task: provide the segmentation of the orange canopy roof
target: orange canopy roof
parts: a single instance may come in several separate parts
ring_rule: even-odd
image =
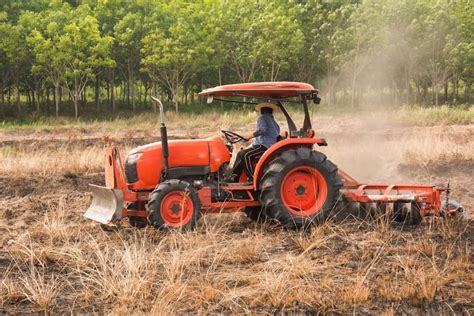
[[[219,86],[212,88],[206,89],[199,93],[200,96],[233,96],[240,95],[251,96],[281,98],[295,97],[302,94],[319,93],[319,90],[315,89],[312,85],[306,83],[294,82],[257,82],[253,83],[246,83],[226,85]]]

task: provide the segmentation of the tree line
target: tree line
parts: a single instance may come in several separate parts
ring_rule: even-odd
[[[257,81],[304,81],[321,88],[325,102],[331,106],[345,105],[358,108],[361,104],[454,104],[462,102],[470,103],[474,68],[474,7],[470,1],[398,0],[336,1],[314,0],[195,0],[3,0],[0,5],[0,115],[63,115],[72,111],[77,118],[83,112],[154,109],[149,96],[156,94],[179,111],[181,105],[196,102],[197,93],[204,88],[221,84]]]

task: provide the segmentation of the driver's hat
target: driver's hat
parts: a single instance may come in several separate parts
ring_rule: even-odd
[[[261,108],[270,108],[274,111],[272,112],[277,112],[279,111],[279,107],[276,104],[268,102],[262,102],[264,103],[260,103],[255,106],[255,111],[260,112]]]

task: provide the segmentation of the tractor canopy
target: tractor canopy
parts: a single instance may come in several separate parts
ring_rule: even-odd
[[[296,97],[302,95],[316,95],[320,92],[310,84],[298,82],[255,82],[253,83],[247,83],[224,85],[206,89],[199,93],[200,96],[206,97],[233,96],[256,97],[266,97],[279,99]]]
[[[305,137],[312,128],[308,108],[307,100],[311,100],[318,105],[321,100],[318,96],[319,90],[314,88],[311,84],[296,82],[255,82],[253,83],[244,83],[218,86],[213,88],[206,89],[198,94],[202,97],[207,97],[207,103],[211,103],[216,100],[235,103],[254,104],[258,103],[246,100],[246,98],[254,99],[258,99],[266,101],[272,101],[277,104],[287,121],[290,137]],[[296,125],[283,105],[283,101],[285,102],[298,103],[302,105],[304,110],[304,120],[302,129],[298,129]],[[234,97],[243,97],[245,101],[239,101],[231,98]],[[220,99],[214,97],[228,97],[228,99]],[[299,98],[299,100],[287,100],[292,98]]]

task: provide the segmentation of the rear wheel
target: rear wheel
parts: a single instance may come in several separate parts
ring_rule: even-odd
[[[285,151],[268,165],[260,182],[261,198],[262,205],[266,215],[270,218],[276,220],[287,227],[296,228],[303,228],[312,223],[319,223],[328,218],[339,196],[339,190],[342,186],[342,182],[337,175],[337,166],[328,160],[324,154],[305,148],[299,148]]]
[[[172,179],[159,184],[156,188],[150,195],[150,199],[147,206],[149,213],[148,219],[156,228],[169,229],[189,229],[195,226],[200,216],[200,201],[197,192],[188,182]]]

